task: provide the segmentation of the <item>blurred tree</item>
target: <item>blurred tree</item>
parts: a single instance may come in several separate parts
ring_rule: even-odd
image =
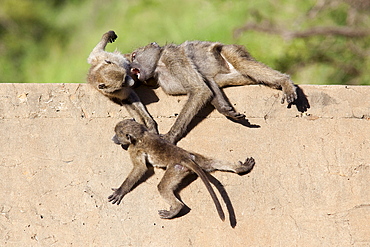
[[[163,44],[170,42],[178,43],[194,39],[244,44],[254,57],[272,67],[292,75],[293,80],[299,84],[370,84],[369,28],[370,22],[370,0],[310,0],[298,2],[294,0],[266,0],[256,1],[234,0],[188,0],[184,1],[168,0],[89,0],[0,0],[0,82],[84,82],[88,67],[86,57],[104,32],[114,29],[120,38],[115,43],[108,46],[108,51],[117,48],[123,52],[129,52],[138,47],[154,41]]]
[[[58,44],[62,46],[68,43],[68,28],[55,24],[54,14],[68,3],[75,1],[59,0],[19,0],[15,1],[11,0],[2,0],[0,4],[0,65],[0,81],[5,82],[18,82],[27,81],[27,71],[31,63],[41,60],[48,55],[48,48],[50,43]]]
[[[234,37],[238,38],[246,32],[251,30],[280,36],[291,44],[286,49],[286,53],[282,54],[277,60],[277,68],[295,76],[297,81],[301,83],[318,83],[319,80],[332,84],[370,84],[370,75],[369,71],[370,59],[370,38],[370,20],[369,16],[370,10],[370,0],[318,0],[314,6],[294,20],[284,25],[276,24],[281,22],[268,18],[261,18],[261,14],[257,11],[251,14],[256,17],[244,25],[234,30]],[[310,76],[309,73],[317,73],[322,72],[319,76]],[[318,78],[323,75],[327,78]],[[308,80],[315,78],[313,82]],[[302,76],[298,75],[302,72]]]

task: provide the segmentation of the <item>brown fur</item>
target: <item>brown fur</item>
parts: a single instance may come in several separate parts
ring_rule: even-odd
[[[125,106],[132,116],[135,117],[138,121],[142,122],[154,133],[158,133],[156,123],[150,115],[132,88],[135,82],[129,75],[130,68],[128,60],[125,55],[117,51],[113,52],[106,52],[105,48],[108,42],[114,42],[117,37],[114,31],[107,31],[102,37],[100,41],[89,55],[88,62],[91,66],[87,76],[87,80],[90,85],[112,101],[120,105]]]
[[[161,181],[158,185],[158,189],[161,195],[170,205],[170,210],[160,210],[159,214],[161,218],[172,218],[176,216],[185,205],[175,196],[174,192],[183,179],[188,175],[194,172],[201,178],[210,194],[216,206],[219,216],[223,221],[225,217],[217,197],[214,192],[204,171],[210,172],[216,170],[230,171],[240,174],[249,172],[253,167],[255,163],[253,158],[249,158],[243,163],[239,161],[237,164],[233,164],[208,158],[196,153],[191,153],[172,144],[164,140],[157,135],[151,133],[142,125],[132,120],[125,120],[118,123],[115,128],[116,135],[112,139],[117,144],[121,144],[123,148],[127,148],[133,164],[133,168],[129,175],[118,189],[113,189],[114,193],[108,197],[110,202],[120,204],[122,199],[132,188],[147,171],[147,163],[151,163],[154,167],[165,168],[166,171]]]
[[[131,56],[131,72],[136,75],[139,80],[144,82],[147,80],[154,78],[166,93],[170,95],[174,95],[185,94],[189,97],[178,117],[168,133],[164,135],[165,140],[175,143],[182,138],[190,122],[202,107],[209,101],[218,111],[226,116],[237,120],[245,118],[245,116],[235,111],[231,104],[227,101],[220,88],[227,86],[232,86],[256,84],[262,84],[277,89],[281,89],[283,93],[282,103],[285,99],[289,104],[297,98],[296,90],[294,85],[288,76],[270,68],[262,63],[256,61],[246,50],[243,46],[235,45],[226,45],[216,42],[188,41],[178,45],[171,44],[161,47],[155,43],[150,44],[133,52]]]

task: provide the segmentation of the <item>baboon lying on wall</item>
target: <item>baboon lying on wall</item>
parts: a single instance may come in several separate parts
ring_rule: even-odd
[[[172,143],[175,143],[182,138],[190,122],[202,107],[209,102],[222,114],[233,119],[238,119],[245,118],[245,116],[235,111],[231,105],[225,98],[219,87],[255,84],[262,84],[272,88],[283,90],[282,104],[285,99],[288,103],[292,103],[297,97],[296,89],[288,75],[280,73],[257,61],[251,56],[243,46],[235,45],[226,45],[216,42],[188,41],[178,45],[171,44],[161,47],[157,44],[153,43],[133,51],[130,58],[131,64],[131,73],[136,75],[139,80],[143,82],[154,77],[162,88],[164,92],[170,95],[177,95],[184,94],[188,95],[188,99],[169,132],[162,137]]]
[[[129,62],[124,55],[117,51],[112,53],[104,50],[108,42],[110,43],[114,42],[117,37],[114,31],[107,31],[102,37],[100,41],[89,55],[88,62],[91,66],[88,73],[87,80],[90,85],[91,85],[101,93],[117,104],[125,106],[131,115],[137,119],[140,119],[152,132],[157,133],[157,125],[156,123],[149,114],[137,95],[132,89],[135,82],[132,77],[129,76],[130,67]]]
[[[216,206],[219,216],[223,221],[225,217],[218,199],[210,184],[207,176],[204,171],[209,172],[217,170],[233,172],[239,174],[243,174],[249,172],[253,167],[255,163],[253,158],[247,158],[244,163],[240,162],[233,164],[208,158],[196,153],[191,153],[164,140],[155,134],[148,132],[147,128],[133,120],[123,120],[116,125],[115,130],[116,135],[112,139],[117,144],[121,144],[123,148],[128,150],[133,164],[133,169],[118,189],[113,189],[114,193],[108,197],[110,202],[120,204],[122,199],[132,188],[147,171],[147,162],[156,167],[165,168],[166,172],[158,185],[158,189],[161,195],[170,206],[170,210],[159,210],[160,217],[168,219],[176,216],[185,205],[175,196],[174,192],[183,179],[188,175],[194,172],[201,178],[209,192]]]

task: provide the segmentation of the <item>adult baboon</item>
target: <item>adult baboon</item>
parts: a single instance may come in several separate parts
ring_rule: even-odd
[[[281,73],[255,60],[246,50],[243,46],[237,45],[226,45],[216,42],[188,41],[178,45],[171,44],[160,47],[157,43],[152,43],[136,50],[131,54],[131,73],[137,76],[137,80],[144,81],[154,78],[162,88],[164,92],[170,95],[177,95],[184,94],[188,95],[188,99],[169,132],[162,137],[168,141],[175,143],[182,138],[189,124],[194,117],[205,104],[209,102],[221,113],[228,117],[235,119],[245,118],[245,116],[235,111],[231,105],[225,98],[220,87],[244,85],[257,84],[262,84],[277,89],[281,89],[283,93],[282,103],[285,99],[289,104],[297,98],[295,87],[288,75]]]

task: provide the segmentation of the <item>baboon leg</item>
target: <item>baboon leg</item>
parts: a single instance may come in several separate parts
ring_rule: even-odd
[[[252,170],[255,164],[255,161],[253,157],[248,158],[243,162],[239,161],[236,163],[232,163],[224,161],[212,159],[206,157],[200,154],[196,153],[192,153],[195,162],[204,170],[208,172],[211,172],[216,170],[233,172],[238,174],[242,174],[247,173]]]
[[[115,192],[107,198],[110,200],[108,201],[113,203],[113,204],[117,203],[117,205],[119,205],[122,199],[132,188],[146,172],[147,171],[147,167],[145,161],[146,160],[140,160],[140,158],[132,159],[133,163],[133,168],[127,177],[122,184],[118,189],[113,188],[111,189]]]
[[[233,72],[225,74],[217,74],[214,79],[217,85],[222,88],[222,87],[233,86],[238,86],[247,85],[258,84],[258,83],[247,77],[243,75],[236,71]]]
[[[297,98],[295,87],[289,76],[271,68],[257,61],[251,57],[244,47],[235,45],[224,45],[220,54],[224,57],[228,63],[232,65],[235,70],[239,72],[244,76],[250,79],[256,83],[254,84],[263,84],[269,87],[276,89],[280,89],[284,92],[283,102],[285,98],[289,104]]]
[[[244,119],[245,115],[235,111],[235,110],[232,106],[226,99],[223,93],[215,81],[211,80],[208,80],[209,85],[214,94],[214,96],[212,100],[211,99],[211,104],[222,114],[226,116],[237,120],[238,119]]]
[[[240,72],[243,74],[262,84],[274,89],[281,89],[284,94],[282,101],[282,103],[285,99],[288,103],[292,103],[297,97],[295,87],[288,75],[280,73],[280,72],[272,69],[256,61],[245,61],[243,64],[243,70]]]
[[[167,167],[166,171],[161,181],[158,185],[158,189],[160,194],[164,199],[170,206],[170,210],[159,210],[158,212],[161,218],[168,219],[175,217],[181,210],[185,205],[175,196],[174,192],[182,180],[184,178],[191,173],[191,171],[179,164],[175,164],[175,165]]]

